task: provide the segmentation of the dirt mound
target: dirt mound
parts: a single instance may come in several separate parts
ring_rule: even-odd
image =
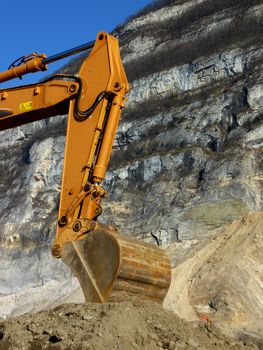
[[[235,221],[196,250],[192,249],[190,257],[185,257],[173,270],[172,284],[165,301],[165,307],[173,310],[184,319],[191,320],[197,319],[199,313],[206,313],[212,322],[221,322],[236,325],[242,325],[262,319],[263,306],[262,289],[263,269],[262,265],[263,257],[263,213],[259,212],[247,215],[240,220]],[[180,255],[176,251],[169,253],[173,256]]]
[[[234,349],[239,350],[244,349],[249,350],[258,348],[253,345],[235,341],[226,337],[212,325],[205,321],[190,323],[182,320],[172,312],[164,310],[161,306],[155,303],[141,303],[121,302],[123,303],[93,304],[70,304],[61,306],[53,310],[40,312],[35,314],[21,316],[0,322],[0,349],[10,349],[14,350],[31,349],[128,349],[198,349],[221,350]]]

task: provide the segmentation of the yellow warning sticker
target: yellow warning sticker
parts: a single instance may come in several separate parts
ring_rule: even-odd
[[[29,110],[33,109],[33,101],[26,101],[28,102],[24,102],[20,104],[19,105],[19,111],[21,112],[25,112]]]

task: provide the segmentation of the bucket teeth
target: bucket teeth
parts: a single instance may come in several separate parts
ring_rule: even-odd
[[[113,233],[103,228],[99,228],[89,233],[82,239],[75,241],[65,243],[62,248],[62,260],[69,266],[80,282],[85,298],[87,302],[104,302],[126,295],[162,302],[167,292],[170,285],[171,275],[171,268],[169,259],[164,252],[158,247]]]

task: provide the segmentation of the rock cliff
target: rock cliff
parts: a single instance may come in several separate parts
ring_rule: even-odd
[[[104,203],[103,221],[116,225],[123,233],[155,243],[151,233],[156,235],[164,248],[168,247],[175,267],[179,266],[213,240],[225,226],[249,213],[262,210],[263,151],[263,81],[260,75],[263,63],[262,30],[263,5],[261,0],[197,0],[157,1],[115,31],[120,38],[122,55],[131,87],[127,106],[120,124],[105,185],[111,195]],[[81,295],[76,281],[60,262],[52,259],[49,253],[50,243],[53,237],[60,189],[60,177],[63,155],[66,118],[62,116],[3,132],[1,136],[0,166],[1,170],[0,201],[1,221],[0,244],[0,257],[2,268],[0,279],[0,311],[2,315],[19,314],[27,311],[43,309],[63,302],[81,300]],[[197,305],[202,298],[196,283],[190,293],[191,305]],[[224,291],[216,299],[210,300],[212,307],[219,308],[224,299]],[[253,263],[251,263],[240,288],[244,288],[249,275],[253,280]],[[251,315],[249,298],[241,312]],[[77,71],[74,62],[63,71]],[[258,298],[257,307],[263,309],[263,300]],[[262,270],[255,278],[263,280]],[[204,275],[212,272],[200,267]],[[260,238],[259,234],[253,238],[257,243]]]

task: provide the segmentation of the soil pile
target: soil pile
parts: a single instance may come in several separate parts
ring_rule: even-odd
[[[205,320],[192,323],[187,322],[181,319],[173,313],[165,310],[159,305],[155,303],[130,302],[98,304],[70,304],[61,306],[53,310],[20,316],[0,322],[0,349],[10,349],[14,350],[33,349],[132,349],[199,349],[244,350],[259,349],[254,345],[243,342],[237,342],[225,336],[212,324]]]
[[[263,325],[262,318],[263,308],[262,291],[263,269],[262,263],[263,259],[263,211],[246,215],[240,220],[235,221],[212,238],[208,237],[205,243],[196,249],[192,248],[188,256],[181,257],[181,262],[174,265],[172,285],[165,300],[165,307],[175,311],[179,316],[190,321],[197,319],[199,313],[206,313],[210,320],[234,326],[234,327],[257,323],[261,320],[260,324]],[[182,256],[185,249],[181,246],[169,253],[173,257]],[[262,340],[262,332],[260,335]]]

